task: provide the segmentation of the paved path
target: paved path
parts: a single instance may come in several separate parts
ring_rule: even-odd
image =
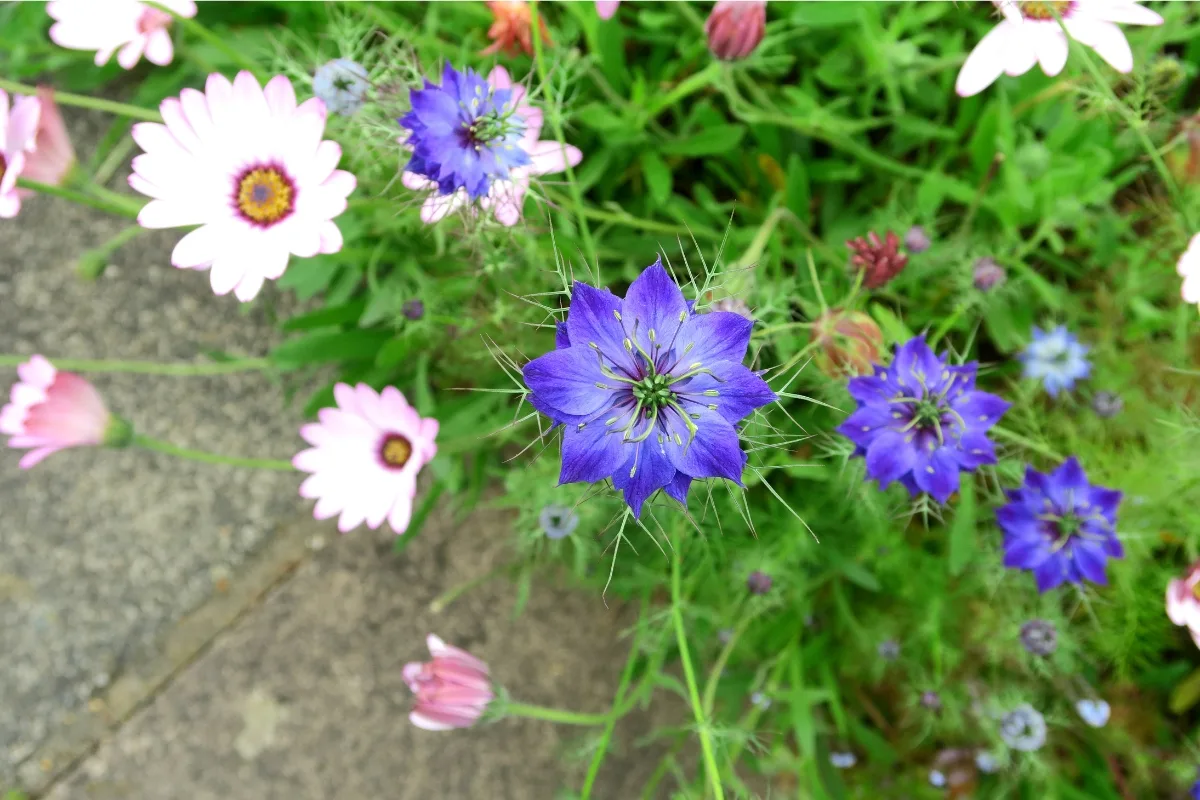
[[[510,722],[464,734],[416,737],[407,725],[400,665],[421,655],[429,618],[423,607],[443,588],[488,570],[482,559],[510,535],[503,525],[431,528],[399,562],[389,555],[388,542],[364,530],[340,539],[333,526],[294,522],[307,516],[296,475],[200,465],[138,450],[58,453],[27,473],[17,468],[18,453],[4,450],[0,459],[0,783],[38,790],[54,785],[53,797],[257,800],[264,798],[551,797],[565,776],[557,757],[567,734],[538,723]],[[210,293],[205,276],[168,267],[174,232],[144,234],[121,251],[102,280],[88,285],[73,275],[74,258],[120,231],[126,222],[47,198],[36,198],[15,222],[0,222],[0,351],[63,357],[192,360],[211,350],[261,356],[277,338],[264,302],[250,308]],[[599,710],[608,701],[623,659],[614,618],[596,598],[538,592],[527,615],[512,623],[499,585],[454,605],[436,627],[447,639],[478,650],[522,698]],[[183,445],[238,455],[287,458],[298,449],[299,410],[286,408],[282,389],[264,375],[250,373],[210,378],[94,375],[111,408],[134,421],[141,431]],[[102,119],[67,114],[80,153],[104,134]],[[109,740],[79,771],[72,766],[101,739]],[[453,792],[439,791],[438,774],[456,774]],[[330,545],[309,564],[312,541]],[[267,290],[264,297],[284,306],[288,300]],[[266,603],[255,605],[273,586],[282,585]],[[16,374],[4,369],[2,392]]]

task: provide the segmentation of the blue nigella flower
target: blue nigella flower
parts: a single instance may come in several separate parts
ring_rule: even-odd
[[[1032,332],[1032,341],[1019,357],[1024,366],[1024,377],[1040,380],[1048,394],[1055,398],[1060,391],[1072,389],[1076,381],[1088,377],[1090,372],[1090,362],[1085,358],[1089,348],[1081,343],[1062,325],[1052,330],[1044,331],[1036,326]]]
[[[921,335],[898,347],[891,367],[874,366],[874,375],[851,378],[847,388],[859,406],[837,430],[856,444],[854,455],[865,456],[868,477],[876,479],[882,488],[898,480],[915,496],[925,491],[943,504],[959,487],[959,471],[973,471],[982,465],[997,463],[994,448],[986,433],[1011,406],[998,396],[975,389],[976,362],[951,367],[945,355],[936,357]]]
[[[681,290],[658,260],[633,282],[624,298],[582,283],[574,283],[567,321],[556,328],[556,350],[531,361],[523,370],[531,404],[555,423],[564,425],[560,483],[592,482],[610,478],[637,517],[645,500],[660,489],[684,505],[693,479],[724,478],[739,484],[747,457],[741,450],[737,424],[756,409],[777,399],[759,376],[743,365],[753,322],[731,311],[693,315]]]
[[[1116,513],[1122,498],[1122,492],[1090,484],[1077,459],[1072,456],[1052,473],[1043,474],[1027,466],[1023,488],[1006,491],[1010,502],[997,510],[997,520],[1004,533],[1005,567],[1033,570],[1039,592],[1045,592],[1067,581],[1081,584],[1085,578],[1099,584],[1106,584],[1105,566],[1108,558],[1123,558],[1123,548],[1115,533]]]
[[[360,109],[364,103],[364,97],[370,86],[367,70],[361,65],[348,59],[335,59],[321,66],[315,71],[312,84],[314,95],[322,100],[330,113],[348,116]]]
[[[437,183],[440,194],[451,194],[463,188],[473,200],[486,194],[493,179],[507,179],[510,169],[531,163],[530,158],[520,145],[525,128],[524,119],[517,112],[511,89],[495,89],[479,74],[469,69],[459,72],[448,64],[444,67],[441,86],[426,81],[424,89],[411,91],[411,111],[398,120],[410,133],[406,142],[414,153],[405,169]]]
[[[564,538],[569,535],[578,527],[579,518],[572,508],[557,504],[551,504],[544,507],[539,514],[539,524],[548,538],[556,540]]]
[[[1085,698],[1076,702],[1076,709],[1083,721],[1090,726],[1096,728],[1104,727],[1110,717],[1111,709],[1108,703],[1102,699]]]
[[[1010,748],[1027,752],[1037,751],[1046,743],[1047,728],[1044,716],[1028,704],[1021,704],[1000,718],[1000,737]]]

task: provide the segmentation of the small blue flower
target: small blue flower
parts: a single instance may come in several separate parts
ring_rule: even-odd
[[[944,355],[938,358],[919,335],[898,348],[891,367],[874,366],[874,375],[851,378],[847,388],[859,407],[837,430],[856,444],[854,455],[865,456],[868,477],[878,480],[881,489],[898,480],[915,496],[926,491],[942,504],[960,487],[960,471],[971,472],[983,465],[997,463],[994,448],[986,433],[1011,406],[998,396],[975,389],[976,362],[951,367]]]
[[[555,504],[551,504],[544,507],[539,514],[539,523],[548,538],[555,540],[564,538],[572,533],[577,527],[579,523],[579,517],[572,509],[566,506]]]
[[[1198,778],[1191,788],[1189,794],[1192,800],[1200,800],[1200,778]]]
[[[1104,727],[1110,716],[1111,710],[1109,704],[1102,699],[1089,699],[1077,700],[1076,709],[1080,716],[1087,725],[1094,728]]]
[[[522,370],[532,406],[563,427],[560,484],[611,479],[637,517],[645,501],[659,489],[684,505],[694,479],[724,478],[739,484],[747,458],[741,448],[737,424],[756,409],[777,400],[773,392],[759,376],[743,365],[753,322],[729,311],[692,315],[681,290],[658,260],[635,280],[623,299],[606,290],[575,282],[566,323],[556,328],[556,349],[530,362]]]
[[[1036,751],[1042,747],[1046,740],[1047,728],[1044,716],[1028,704],[1021,704],[1003,716],[1000,721],[1000,737],[1011,748],[1026,752]]]
[[[458,71],[448,64],[444,67],[441,86],[427,80],[423,89],[410,91],[411,111],[398,121],[410,134],[405,143],[412,148],[412,157],[405,169],[437,183],[440,194],[449,195],[463,188],[473,200],[486,195],[493,179],[507,179],[511,169],[529,164],[530,157],[521,146],[526,121],[517,112],[512,90],[495,88],[473,70]]]
[[[1089,348],[1081,343],[1062,325],[1052,330],[1044,331],[1036,326],[1032,332],[1032,341],[1020,355],[1024,368],[1024,377],[1040,380],[1049,395],[1055,397],[1063,390],[1070,391],[1077,380],[1087,378],[1090,373],[1090,363],[1086,358]]]
[[[937,788],[945,787],[947,782],[946,776],[939,770],[935,769],[931,769],[928,780],[931,785]]]
[[[1045,592],[1067,581],[1082,584],[1084,579],[1103,585],[1107,583],[1105,567],[1108,558],[1123,558],[1123,548],[1115,533],[1116,516],[1122,492],[1090,484],[1077,459],[1072,456],[1052,473],[1043,474],[1027,466],[1024,485],[1019,489],[1006,491],[1010,502],[997,510],[997,520],[1004,533],[1005,567],[1033,570],[1039,592]]]
[[[978,769],[985,774],[991,774],[998,771],[1000,765],[998,759],[993,755],[985,751],[978,751],[975,756],[975,762]]]
[[[829,758],[831,765],[839,769],[849,769],[856,765],[857,761],[856,755],[850,751],[834,751],[830,753]]]
[[[346,116],[352,115],[362,107],[365,95],[370,86],[367,70],[361,65],[348,59],[335,59],[323,65],[316,70],[312,83],[314,95],[322,100],[330,113]]]

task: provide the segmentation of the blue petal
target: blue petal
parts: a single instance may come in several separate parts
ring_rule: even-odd
[[[676,392],[682,397],[705,406],[714,405],[721,416],[731,423],[739,422],[755,410],[776,401],[777,397],[762,378],[741,364],[733,362],[719,362],[707,366],[713,373],[698,375],[676,385]],[[717,396],[704,396],[707,391],[717,391]]]
[[[1011,406],[1009,402],[993,394],[981,391],[971,391],[953,399],[951,407],[963,420],[967,431],[986,430],[995,425]]]
[[[958,463],[950,449],[946,447],[940,447],[927,452],[916,448],[912,472],[916,485],[943,505],[954,492],[958,490],[960,483]]]
[[[902,434],[890,430],[884,432],[873,441],[867,450],[865,458],[868,476],[877,480],[881,488],[885,488],[892,482],[911,471],[916,457],[915,450]]]
[[[577,347],[594,347],[610,362],[614,362],[632,376],[635,368],[633,357],[624,348],[625,333],[617,316],[622,310],[623,301],[606,289],[597,289],[587,284],[577,282],[572,286],[571,301],[567,322],[570,341]]]
[[[1024,569],[1036,569],[1053,556],[1045,539],[1041,538],[1032,538],[1030,539],[1020,539],[1006,540],[1003,563],[1005,567]]]
[[[734,362],[741,364],[745,357],[754,321],[732,312],[711,312],[706,314],[691,317],[681,326],[676,340],[675,349],[684,365],[699,362],[710,369],[714,362]]]
[[[853,377],[848,381],[847,388],[852,398],[862,404],[889,404],[891,398],[899,390],[888,370],[876,366],[876,374],[872,376],[865,376]]]
[[[572,347],[567,349],[552,351],[528,363],[523,370],[525,383],[544,406],[568,415],[585,415],[613,405],[615,393],[613,388],[599,388],[610,385],[600,370],[598,355],[586,348]]]
[[[567,322],[555,322],[555,347],[558,349],[564,349],[571,346]]]
[[[866,448],[885,430],[889,430],[891,425],[897,423],[894,413],[888,406],[871,405],[864,405],[848,417],[836,430],[857,445]]]
[[[960,437],[955,450],[955,454],[959,464],[968,471],[973,471],[984,465],[998,463],[993,444],[984,433],[967,433]]]
[[[666,494],[682,504],[686,509],[688,492],[693,479],[689,476],[681,472],[677,472],[675,478],[664,487]]]
[[[629,453],[623,444],[621,435],[609,432],[602,419],[597,419],[582,425],[571,424],[564,427],[562,441],[562,461],[559,483],[594,482],[610,477],[622,465]]]
[[[678,470],[694,478],[726,478],[742,486],[741,475],[744,461],[737,432],[729,422],[718,413],[701,407],[694,406],[689,410],[696,430],[695,435],[689,438],[689,431],[679,414],[673,410],[667,410],[661,415],[667,435],[666,452]]]
[[[659,259],[654,264],[646,268],[629,287],[622,308],[622,314],[626,335],[637,339],[642,348],[648,353],[657,356],[656,350],[661,350],[671,344],[684,321],[688,318],[688,310],[682,291],[661,264]],[[652,330],[654,334],[653,341],[650,336]]]
[[[1084,578],[1100,585],[1107,585],[1107,577],[1105,571],[1106,556],[1099,544],[1077,539],[1073,545],[1073,556],[1080,573]]]
[[[613,485],[623,492],[625,501],[633,512],[635,517],[639,517],[644,503],[655,492],[668,486],[676,478],[677,472],[668,455],[664,446],[657,441],[657,436],[652,436],[640,443],[626,447],[625,452],[633,452],[613,476]]]
[[[1068,563],[1060,553],[1048,558],[1040,565],[1034,569],[1035,580],[1039,592],[1043,593],[1060,585],[1069,578]]]

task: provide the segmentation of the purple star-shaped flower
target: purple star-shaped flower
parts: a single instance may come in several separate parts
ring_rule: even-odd
[[[530,163],[530,156],[520,146],[525,127],[522,117],[517,113],[511,89],[496,89],[470,68],[460,73],[447,63],[444,68],[440,87],[427,80],[423,89],[410,91],[411,111],[397,121],[411,133],[405,143],[412,148],[412,156],[405,169],[437,183],[439,192],[444,195],[464,188],[473,200],[487,193],[493,179],[507,179],[510,169]]]
[[[646,499],[660,489],[684,505],[693,479],[724,478],[739,484],[747,457],[741,450],[737,424],[756,409],[777,399],[759,376],[742,364],[754,322],[730,311],[694,315],[680,288],[657,260],[634,281],[623,299],[604,289],[577,282],[573,285],[567,321],[556,326],[556,349],[528,363],[523,370],[531,404],[554,422],[564,426],[560,483],[592,482],[610,478],[637,517]]]
[[[1108,558],[1123,558],[1123,548],[1115,533],[1116,513],[1122,498],[1122,492],[1090,484],[1077,459],[1072,457],[1051,473],[1043,474],[1027,466],[1024,486],[1019,489],[1006,491],[1010,502],[997,510],[997,520],[1004,533],[1005,567],[1033,570],[1039,592],[1045,592],[1067,581],[1082,584],[1084,579],[1103,585],[1107,583],[1105,567]]]
[[[865,457],[868,477],[877,480],[882,489],[899,480],[913,496],[926,492],[943,504],[959,487],[961,470],[972,472],[980,466],[997,462],[993,445],[986,434],[1011,405],[998,396],[975,389],[976,362],[951,367],[944,356],[935,356],[921,335],[898,347],[891,367],[874,366],[874,375],[851,378],[847,388],[859,406],[837,430],[856,444],[854,455]]]

